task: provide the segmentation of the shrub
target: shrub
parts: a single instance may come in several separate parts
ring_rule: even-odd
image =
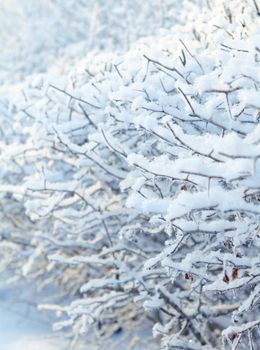
[[[189,28],[196,28],[192,36],[186,27],[176,26],[178,34],[167,33],[142,40],[125,54],[113,56],[109,63],[103,63],[102,55],[94,64],[88,60],[66,78],[56,79],[44,77],[43,82],[35,80],[36,95],[28,98],[26,113],[34,119],[28,128],[23,128],[25,143],[22,154],[31,165],[30,171],[22,177],[23,194],[20,198],[33,225],[33,243],[36,247],[23,267],[23,274],[38,274],[38,281],[43,285],[56,282],[74,300],[68,305],[41,305],[65,314],[68,318],[56,324],[56,328],[71,326],[76,337],[95,323],[101,334],[113,334],[122,329],[129,329],[148,315],[154,324],[153,331],[155,336],[160,336],[162,349],[208,349],[226,347],[234,349],[254,349],[259,339],[259,173],[259,136],[260,40],[256,7],[246,1],[218,6],[214,16],[211,8],[205,10],[197,21],[192,22]],[[223,17],[221,25],[216,28],[215,18]]]

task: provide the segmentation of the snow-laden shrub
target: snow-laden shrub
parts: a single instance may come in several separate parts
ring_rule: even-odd
[[[7,280],[14,282],[21,279],[21,270],[25,262],[34,251],[36,247],[31,242],[34,228],[31,221],[25,214],[22,183],[23,178],[31,173],[24,152],[24,145],[27,141],[27,134],[22,135],[13,117],[17,111],[14,105],[10,101],[10,94],[5,90],[1,90],[1,102],[0,113],[1,117],[0,130],[1,137],[0,142],[0,254],[1,260],[0,269],[1,273],[8,269]],[[14,88],[12,88],[12,99],[16,93]],[[20,98],[18,98],[20,108]]]
[[[24,104],[19,110],[17,125],[24,138],[23,161],[31,164],[30,170],[20,178],[23,195],[20,199],[34,227],[32,243],[37,247],[23,266],[23,275],[37,277],[40,284],[57,283],[75,300],[68,306],[42,305],[68,315],[68,320],[57,323],[56,327],[72,326],[75,335],[85,332],[89,325],[96,324],[100,334],[110,334],[131,327],[147,316],[154,322],[154,335],[160,336],[162,349],[211,349],[224,347],[236,349],[254,349],[259,341],[259,183],[260,159],[259,139],[260,37],[255,5],[248,1],[228,2],[216,1],[218,11],[213,14],[208,8],[189,27],[197,30],[193,35],[184,27],[178,27],[178,33],[153,36],[140,42],[126,54],[114,57],[109,63],[103,65],[101,58],[96,67],[88,61],[69,75],[60,79],[44,78],[45,82],[35,80],[35,93],[25,90]],[[14,147],[6,144],[3,156],[5,163]],[[32,122],[21,119],[24,112]]]

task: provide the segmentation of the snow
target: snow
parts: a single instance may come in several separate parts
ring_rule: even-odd
[[[59,338],[52,333],[52,327],[50,322],[47,322],[41,314],[24,302],[13,302],[12,298],[6,296],[7,292],[0,291],[1,300],[6,299],[0,302],[0,350],[18,350],[22,349],[33,350],[65,350],[65,342],[60,338]],[[11,295],[10,291],[8,291],[8,295]]]
[[[2,350],[17,350],[21,349],[34,350],[57,350],[59,349],[55,346],[57,345],[52,344],[47,340],[41,340],[41,338],[37,337],[31,338],[33,337],[29,337],[18,341],[11,344],[6,348],[2,348]]]

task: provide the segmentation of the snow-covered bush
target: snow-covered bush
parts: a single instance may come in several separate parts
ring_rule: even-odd
[[[171,31],[141,40],[125,54],[109,56],[109,62],[102,56],[89,58],[82,62],[65,77],[40,76],[31,82],[31,88],[24,89],[24,101],[16,118],[23,155],[19,165],[29,170],[19,174],[21,190],[19,208],[22,212],[23,204],[33,229],[31,243],[35,248],[22,266],[23,275],[35,278],[41,286],[56,283],[74,300],[68,305],[41,305],[67,316],[66,320],[56,324],[56,328],[72,326],[75,338],[95,324],[100,334],[113,334],[122,329],[130,329],[147,317],[154,323],[153,334],[161,338],[161,349],[218,349],[222,348],[243,349],[255,349],[259,341],[259,315],[260,279],[259,248],[260,104],[260,44],[259,19],[255,2],[243,0],[231,2],[216,0],[208,5],[189,25],[177,25]],[[19,150],[14,140],[6,142],[2,157],[5,163]],[[182,18],[189,18],[188,9]],[[9,176],[5,181],[11,183]]]
[[[0,231],[0,254],[1,258],[0,271],[2,272],[6,270],[10,271],[8,275],[9,281],[15,282],[21,278],[21,269],[25,261],[33,252],[35,247],[31,242],[33,231],[33,226],[30,220],[25,214],[24,204],[22,194],[23,194],[22,181],[24,177],[30,174],[30,166],[27,161],[24,151],[27,148],[23,146],[27,139],[26,135],[22,135],[15,122],[13,116],[17,111],[14,105],[10,101],[10,94],[5,90],[1,90],[1,106],[0,111],[1,115],[0,132],[1,136],[0,145]],[[15,90],[13,86],[11,95],[14,101]],[[16,101],[21,101],[19,97]]]

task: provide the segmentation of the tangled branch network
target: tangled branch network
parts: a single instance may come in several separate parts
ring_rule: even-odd
[[[259,346],[260,261],[259,257],[260,235],[260,124],[260,20],[257,2],[248,0],[226,1],[211,1],[183,2],[179,20],[171,28],[141,39],[122,53],[104,54],[91,53],[63,72],[58,65],[45,73],[32,75],[11,92],[5,92],[6,103],[1,104],[1,242],[2,268],[8,268],[16,278],[34,280],[40,290],[56,284],[61,301],[40,305],[41,309],[54,310],[62,318],[53,326],[71,335],[73,347],[80,338],[87,343],[90,329],[101,339],[114,339],[116,334],[129,335],[146,323],[153,331],[153,337],[147,336],[146,344],[152,349],[242,349],[256,350]],[[129,341],[128,349],[138,349]]]

